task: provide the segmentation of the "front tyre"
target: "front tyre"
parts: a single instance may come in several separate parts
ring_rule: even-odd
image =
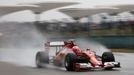
[[[77,56],[76,55],[72,53],[68,53],[65,57],[65,59],[64,64],[67,71],[74,71],[75,69],[74,68],[74,64]]]
[[[102,63],[104,64],[106,62],[115,62],[115,58],[112,52],[104,52],[102,55]],[[114,67],[109,67],[104,69],[109,70],[113,68]]]

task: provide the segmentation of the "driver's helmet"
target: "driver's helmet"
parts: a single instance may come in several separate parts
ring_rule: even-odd
[[[85,49],[88,51],[90,51],[90,48]]]
[[[74,44],[75,40],[74,39],[70,39],[66,42],[69,44]]]
[[[74,51],[80,50],[79,49],[79,47],[77,46],[75,46],[71,49]]]

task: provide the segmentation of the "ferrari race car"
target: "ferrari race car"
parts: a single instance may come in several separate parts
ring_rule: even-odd
[[[67,71],[77,71],[89,69],[95,69],[97,68],[109,70],[113,68],[120,68],[120,62],[116,62],[115,59],[115,58],[112,52],[104,52],[102,55],[102,56],[97,55],[95,52],[90,50],[91,49],[82,50],[73,42],[75,41],[55,41],[53,42],[49,42],[45,43],[45,51],[41,51],[37,52],[36,57],[36,66],[39,68],[43,68],[44,66],[44,64],[53,64],[57,66],[63,66],[65,67]],[[52,53],[53,53],[53,55],[49,54]]]

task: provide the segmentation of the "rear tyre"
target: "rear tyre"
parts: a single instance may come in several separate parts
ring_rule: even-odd
[[[67,71],[74,71],[75,69],[74,68],[74,64],[77,57],[76,55],[72,53],[68,53],[65,57],[65,59],[64,64]]]
[[[48,54],[42,51],[38,51],[40,52],[37,52],[36,57],[36,66],[39,68],[43,68],[44,66],[44,64],[49,64],[49,59]]]
[[[115,58],[112,52],[104,52],[102,55],[102,63],[104,64],[106,62],[115,62]],[[114,67],[109,67],[104,69],[109,70],[113,68]]]

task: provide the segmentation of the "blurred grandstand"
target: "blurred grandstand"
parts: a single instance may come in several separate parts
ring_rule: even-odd
[[[98,36],[129,36],[127,35],[132,36],[134,35],[134,15],[132,13],[126,12],[124,12],[128,14],[126,15],[123,13],[118,14],[117,16],[113,15],[112,16],[107,14],[106,15],[104,14],[100,14],[91,16],[87,18],[89,20],[86,22],[87,21],[83,22],[82,23],[82,19],[78,21],[73,22],[65,21],[61,21],[45,22],[35,22],[35,24],[39,30],[41,30],[43,32],[52,32],[56,33],[55,32],[59,33],[59,31],[62,35],[62,33],[65,34],[65,33],[69,34],[73,33],[73,35],[78,33],[82,35],[85,34],[83,35]],[[100,17],[98,18],[94,17],[96,16]],[[121,16],[123,15],[121,14],[125,15]],[[89,19],[90,18],[92,19]]]

